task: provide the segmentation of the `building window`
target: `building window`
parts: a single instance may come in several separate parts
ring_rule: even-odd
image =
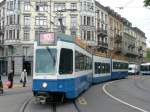
[[[91,32],[89,31],[87,31],[87,40],[90,40],[91,34]]]
[[[71,35],[74,37],[76,37],[76,31],[75,30],[71,30]]]
[[[86,25],[86,16],[84,16],[84,25]]]
[[[84,10],[86,10],[86,1],[84,1]]]
[[[54,11],[63,10],[65,9],[65,3],[54,3]]]
[[[30,30],[24,30],[24,41],[28,41],[30,38]]]
[[[17,39],[19,39],[19,30],[17,30]]]
[[[24,16],[24,26],[30,26],[30,16]]]
[[[9,21],[10,25],[13,24],[13,16],[11,14],[9,17],[10,23]]]
[[[30,56],[32,51],[31,51],[30,47],[28,47],[24,46],[23,49],[23,55],[26,56]]]
[[[71,24],[70,22],[71,28],[76,28],[77,26],[77,16],[71,16]]]
[[[90,20],[91,21],[90,17],[87,17],[87,25],[90,26],[91,25],[90,22],[91,24]]]
[[[89,12],[91,8],[90,6],[90,2],[87,2],[87,8]]]
[[[86,31],[84,31],[84,37],[83,35],[85,41],[86,39]]]
[[[82,2],[80,2],[80,9],[83,10],[82,7],[83,9],[82,5]]]
[[[37,16],[36,19],[35,23],[36,22],[35,24],[38,26],[47,26],[47,17],[41,16]]]
[[[9,30],[9,39],[12,40],[12,35],[13,37],[12,31],[13,30]]]
[[[39,2],[36,2],[36,11],[40,11],[43,12],[48,11],[48,7],[47,2],[41,2],[43,1]]]
[[[92,26],[94,26],[94,17],[92,17]]]
[[[71,3],[71,9],[73,10],[77,10],[77,3]]]
[[[19,25],[20,22],[20,18],[19,20],[20,16],[19,14],[17,17],[17,22]]]
[[[15,40],[15,30],[13,30],[13,37]]]
[[[12,11],[13,9],[14,11],[14,2],[12,1],[8,1],[7,4],[7,9]]]
[[[30,11],[30,3],[25,3],[24,6],[24,11]]]

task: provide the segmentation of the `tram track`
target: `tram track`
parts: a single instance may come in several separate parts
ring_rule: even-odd
[[[33,97],[28,97],[30,98],[27,98],[21,106],[19,110],[19,112],[28,112],[28,105],[29,107],[31,100],[32,102]],[[50,103],[50,109],[49,107],[50,111],[51,112],[60,112],[60,110],[57,108],[59,107],[57,103]],[[78,105],[75,100],[73,102],[72,100],[69,104],[71,103],[74,108],[73,112],[82,112],[78,106]],[[33,109],[34,110],[34,108],[30,107],[31,111]],[[43,105],[45,104],[40,104]],[[62,112],[63,112],[63,110],[61,111]],[[33,111],[33,112],[34,112],[35,111]]]
[[[72,111],[75,112],[81,112],[81,111],[78,106],[75,100],[73,101],[72,102],[72,103],[76,110]],[[58,111],[57,110],[57,104],[56,103],[52,103],[51,105],[52,109],[51,107],[52,112],[60,112]]]
[[[25,112],[27,107],[29,103],[33,98],[34,97],[30,97],[26,99],[20,109],[19,112]]]

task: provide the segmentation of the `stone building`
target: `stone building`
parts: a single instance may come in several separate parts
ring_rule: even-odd
[[[131,52],[126,45],[130,43],[135,46],[136,56],[140,58],[139,53],[143,51],[145,53],[146,46],[145,41],[145,35],[142,31],[137,28],[132,28],[126,24],[127,21],[114,11],[111,9],[102,5],[98,2],[94,0],[34,0],[5,0],[0,3],[1,7],[0,8],[0,27],[1,25],[0,34],[0,57],[3,61],[0,67],[4,65],[3,73],[8,73],[13,68],[15,75],[19,75],[24,68],[27,69],[28,75],[32,75],[33,65],[33,46],[34,42],[39,38],[40,33],[47,32],[57,32],[62,31],[67,34],[79,39],[86,44],[91,47],[97,48],[99,50],[103,52],[111,51],[117,53],[125,55],[128,54],[125,52]],[[134,35],[128,36],[132,34],[127,34],[126,30],[126,26],[130,28]],[[135,40],[130,37],[134,36]],[[136,39],[139,43],[134,42]],[[128,43],[127,38],[129,38]],[[143,57],[146,55],[144,53]]]

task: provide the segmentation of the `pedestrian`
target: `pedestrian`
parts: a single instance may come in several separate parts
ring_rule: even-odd
[[[26,69],[24,69],[21,74],[20,82],[23,83],[23,87],[25,87],[27,82],[27,74]]]
[[[0,77],[0,91],[2,95],[3,93],[3,83],[1,78],[1,74]]]
[[[13,86],[13,82],[14,74],[13,70],[10,70],[10,73],[8,75],[8,81],[10,81],[10,86],[7,88],[12,88]]]

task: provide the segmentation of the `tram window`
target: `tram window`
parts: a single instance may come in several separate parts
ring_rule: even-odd
[[[110,64],[108,63],[106,63],[106,73],[110,73]]]
[[[95,74],[99,74],[101,71],[101,63],[99,62],[95,62]]]
[[[105,63],[102,63],[101,66],[101,73],[105,73]]]
[[[92,69],[92,59],[89,57],[83,54],[78,52],[79,51],[75,51],[75,70],[76,72],[86,70]]]
[[[36,60],[35,67],[35,72],[38,73],[55,73],[56,71],[55,72],[56,58],[57,50],[55,49],[47,49],[49,50],[45,49],[37,49],[36,52],[36,58],[35,62]]]
[[[61,50],[60,57],[59,72],[61,74],[72,74],[73,72],[73,51],[69,49],[62,48]]]
[[[117,69],[118,67],[117,66],[117,62],[113,62],[113,69]]]

